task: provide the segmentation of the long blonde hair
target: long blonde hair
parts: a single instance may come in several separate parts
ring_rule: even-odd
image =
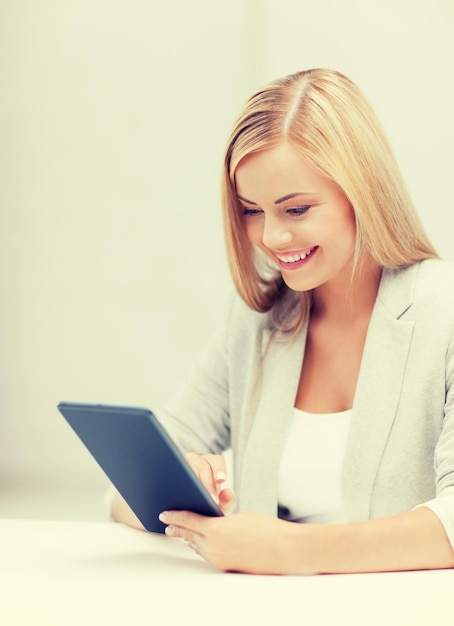
[[[314,69],[296,73],[272,82],[249,99],[232,130],[226,149],[222,185],[224,230],[230,271],[238,293],[253,310],[264,312],[273,309],[276,325],[283,330],[293,331],[300,326],[309,308],[310,294],[299,294],[290,301],[286,287],[279,271],[263,264],[263,260],[246,237],[241,208],[236,195],[235,174],[237,166],[246,155],[271,148],[285,140],[293,144],[317,171],[337,183],[348,198],[355,214],[357,231],[355,257],[356,264],[366,252],[382,267],[395,269],[405,267],[423,259],[438,256],[426,235],[407,191],[392,151],[377,119],[365,97],[355,84],[339,72],[325,69]],[[296,307],[295,302],[301,302],[302,307]]]

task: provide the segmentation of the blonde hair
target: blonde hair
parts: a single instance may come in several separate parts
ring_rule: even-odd
[[[229,266],[236,289],[245,302],[254,310],[264,312],[272,309],[276,326],[289,332],[300,326],[310,306],[310,293],[299,294],[289,301],[289,290],[285,285],[279,271],[263,265],[263,260],[246,237],[241,209],[237,197],[235,179],[236,168],[246,155],[271,148],[284,141],[291,142],[315,169],[338,184],[350,202],[356,218],[355,268],[367,252],[382,268],[399,269],[424,259],[438,256],[424,232],[406,188],[389,144],[374,113],[363,94],[353,82],[338,72],[325,69],[314,69],[296,73],[274,81],[250,98],[232,130],[226,149],[222,186],[224,227]],[[294,304],[301,301],[302,307]]]

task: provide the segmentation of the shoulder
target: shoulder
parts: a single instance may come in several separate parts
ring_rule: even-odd
[[[302,308],[301,294],[290,289],[286,289],[268,312],[261,312],[251,309],[238,294],[232,295],[230,311],[230,325],[240,332],[241,328],[244,332],[257,332],[269,334],[278,337],[282,340],[291,338],[295,336],[301,328],[297,321],[303,317]],[[293,323],[296,329],[295,333],[292,333]]]
[[[419,262],[403,270],[398,271],[387,277],[386,300],[393,305],[386,307],[398,318],[411,320],[432,336],[436,335],[451,336],[454,332],[454,267],[452,263],[437,259],[432,259]]]
[[[227,317],[226,321],[229,334],[239,338],[247,336],[261,334],[265,331],[272,329],[271,312],[260,313],[250,308],[238,294],[235,292],[229,295],[229,303]]]
[[[428,259],[415,264],[418,266],[419,270],[418,274],[421,280],[429,278],[430,279],[452,280],[454,277],[454,263],[440,259]]]
[[[430,259],[418,263],[418,270],[415,285],[414,298],[416,303],[422,302],[426,305],[439,306],[444,305],[454,307],[454,264],[440,259]]]
[[[440,259],[429,259],[414,264],[406,268],[398,270],[384,269],[378,297],[390,311],[398,316],[410,307],[421,305],[431,308],[439,306],[443,303],[447,306],[454,306],[454,264]]]

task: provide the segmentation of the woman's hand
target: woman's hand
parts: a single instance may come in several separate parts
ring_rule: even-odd
[[[232,490],[223,486],[227,478],[227,470],[225,458],[223,456],[210,454],[204,455],[190,453],[185,456],[187,461],[195,473],[208,490],[217,504],[225,514],[230,512],[235,508],[236,498]],[[115,489],[109,496],[111,499],[111,515],[114,520],[145,531],[143,526],[121,495]]]
[[[236,502],[236,498],[232,490],[223,486],[227,478],[227,470],[225,458],[220,455],[209,454],[201,455],[194,453],[188,453],[185,457],[190,466],[211,495],[213,499],[220,507],[222,511],[226,514],[233,510]]]
[[[165,511],[158,518],[167,525],[166,534],[170,536],[184,538],[191,548],[217,569],[224,571],[232,571],[259,574],[278,574],[287,573],[289,568],[288,559],[292,550],[287,538],[292,536],[292,523],[269,516],[243,511],[228,517],[207,517],[185,511]]]

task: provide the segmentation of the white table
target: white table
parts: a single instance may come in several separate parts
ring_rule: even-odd
[[[218,573],[178,540],[134,530],[118,524],[19,520],[0,520],[0,622],[1,626],[143,625],[157,624],[164,626],[201,624],[224,625],[300,624],[307,626],[423,626],[454,623],[454,570],[381,574],[313,576],[256,576]]]

